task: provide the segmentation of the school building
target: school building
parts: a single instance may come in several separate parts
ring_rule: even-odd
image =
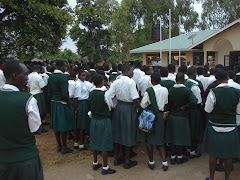
[[[236,62],[240,62],[240,18],[221,29],[198,31],[200,32],[193,32],[174,37],[171,38],[171,62],[177,66],[179,65],[179,49],[181,46],[181,64],[186,64],[187,61],[190,61],[190,64],[196,66],[202,66],[208,63],[210,66],[214,66],[217,64],[222,64],[228,66],[232,69],[235,63]],[[160,41],[155,43],[151,44],[131,50],[130,49],[130,53],[142,53],[143,57],[143,64],[152,65],[160,55]],[[162,41],[162,66],[167,66],[169,61],[169,39],[167,39]]]

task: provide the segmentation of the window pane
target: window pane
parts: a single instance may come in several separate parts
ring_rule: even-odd
[[[146,54],[147,65],[148,64],[152,64],[157,61],[157,57],[160,58],[160,54]]]
[[[193,65],[204,65],[204,52],[194,52],[193,55]]]
[[[179,65],[179,53],[171,53],[171,63],[175,65]],[[186,53],[181,53],[181,65],[185,65],[186,63]],[[168,55],[168,62],[169,60],[169,53]]]
[[[207,60],[210,66],[215,66],[215,52],[207,52]]]

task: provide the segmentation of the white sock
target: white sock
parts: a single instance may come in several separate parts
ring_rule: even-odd
[[[109,168],[109,166],[105,167],[103,167],[104,170],[108,170]]]
[[[74,146],[76,147],[80,145],[76,142],[74,142]]]
[[[149,163],[150,165],[154,165],[155,163],[153,159],[152,163],[150,160]]]
[[[179,159],[183,158],[183,155],[179,156],[176,157]]]
[[[98,161],[96,163],[94,162],[93,161],[93,165],[98,165]]]
[[[194,151],[190,151],[190,155],[192,155],[196,154],[195,151],[194,149]]]
[[[80,150],[81,149],[84,148],[84,145],[79,145]]]
[[[161,165],[168,166],[168,162],[166,161],[161,163],[163,164]]]
[[[171,155],[171,159],[175,159],[176,157],[176,155]]]

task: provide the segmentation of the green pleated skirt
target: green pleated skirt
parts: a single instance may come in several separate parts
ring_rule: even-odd
[[[123,102],[119,101],[114,112],[112,122],[113,142],[116,143],[126,146],[130,147],[136,145],[136,141],[137,129],[138,125],[137,118],[136,104],[134,103]]]
[[[151,133],[148,133],[143,131],[138,128],[137,138],[137,142],[147,142],[147,143],[152,145],[163,146],[164,144],[164,125],[163,114],[164,113],[160,112],[156,114],[155,119],[153,126],[153,129]]]
[[[191,140],[189,124],[189,120],[187,117],[181,116],[172,115],[171,112],[170,113],[166,121],[166,141],[167,143],[171,143],[178,146],[190,146],[191,144]]]
[[[46,113],[46,103],[44,93],[39,93],[34,95],[33,95],[36,100],[37,100],[37,104],[38,106],[40,115],[42,115]]]
[[[76,124],[78,129],[89,130],[90,126],[90,119],[88,115],[88,113],[90,110],[90,105],[88,100],[80,100],[82,101],[78,101],[78,105],[77,120]]]
[[[64,132],[70,130],[72,130],[76,128],[76,123],[74,115],[74,111],[72,107],[71,109],[66,105],[68,104],[63,104],[60,102],[56,102],[52,101],[51,104],[51,129],[53,129],[55,131],[59,131]]]
[[[203,142],[203,152],[207,152],[211,157],[218,158],[227,159],[240,157],[240,150],[239,137],[238,130],[236,127],[233,131],[229,132],[219,132],[215,131],[211,125],[210,126],[209,124],[205,130]]]
[[[43,180],[44,178],[43,174],[43,170],[40,158],[39,156],[33,158],[22,162],[12,163],[0,163],[0,179],[3,180]]]
[[[91,120],[90,127],[90,149],[98,151],[112,151],[113,149],[112,129],[111,119],[110,118],[100,119],[96,119],[92,118]]]
[[[189,122],[191,137],[192,140],[197,141],[202,141],[203,133],[203,120],[201,110],[198,108],[190,108],[188,114],[189,112]]]

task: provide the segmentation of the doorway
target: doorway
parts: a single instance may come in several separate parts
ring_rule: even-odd
[[[235,63],[240,63],[240,51],[231,51],[230,54],[230,69],[233,70],[234,70],[234,67]]]

